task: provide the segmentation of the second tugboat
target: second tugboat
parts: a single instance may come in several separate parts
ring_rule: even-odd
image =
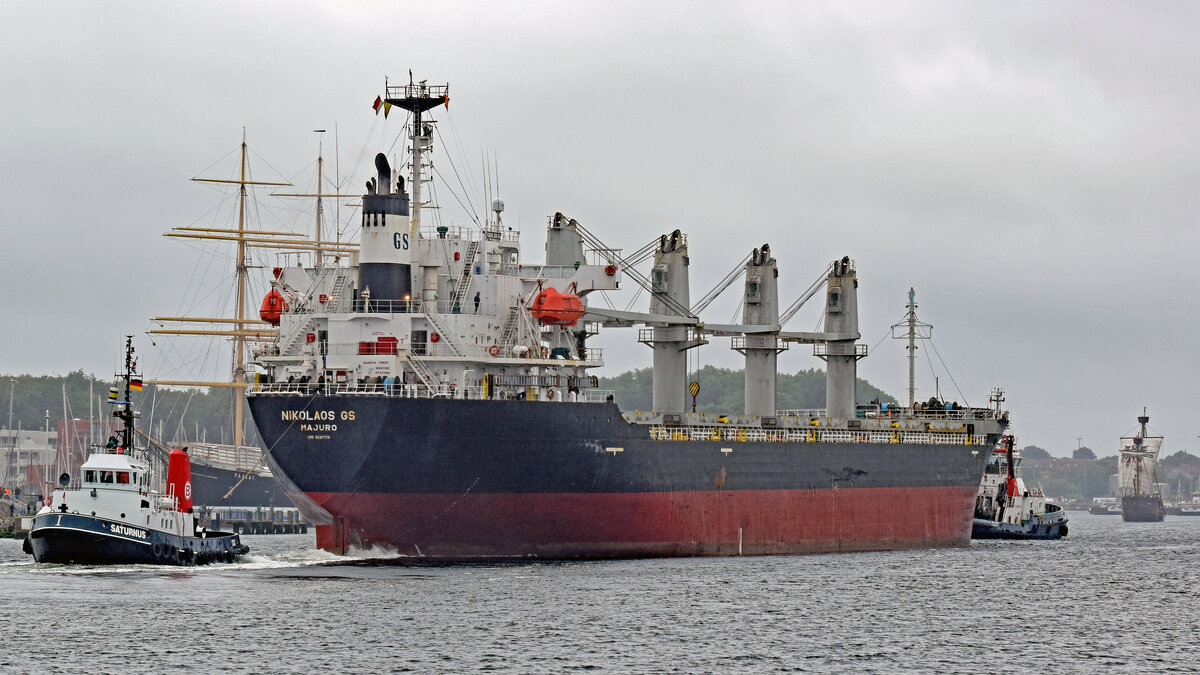
[[[1017,472],[1021,460],[1019,452],[1014,449],[1014,438],[1010,435],[1004,435],[1000,444],[996,446],[979,487],[972,530],[972,539],[1058,539],[1068,535],[1067,515],[1060,505],[1047,500],[1040,489],[1029,490]]]
[[[123,422],[120,438],[112,437],[104,448],[96,447],[80,469],[81,483],[71,490],[71,476],[64,473],[59,480],[62,489],[54,492],[36,516],[23,549],[41,563],[189,565],[231,561],[249,551],[237,534],[203,531],[192,512],[190,461],[185,450],[170,451],[166,491],[151,489],[155,475],[146,449],[135,447],[134,413],[131,403],[131,389],[141,389],[141,380],[134,373],[132,336],[126,337],[124,400],[117,400],[117,389],[110,390],[110,401],[116,408],[113,415]]]
[[[1123,520],[1127,522],[1159,522],[1164,520],[1165,510],[1155,479],[1157,461],[1163,440],[1162,436],[1152,436],[1147,433],[1148,418],[1144,408],[1143,415],[1138,417],[1140,432],[1132,437],[1122,437],[1118,470]]]

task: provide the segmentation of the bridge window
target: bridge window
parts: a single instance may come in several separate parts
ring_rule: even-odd
[[[122,471],[117,473],[117,478],[116,482],[119,484],[130,484],[130,472]]]
[[[106,484],[110,484],[114,482],[114,471],[101,471],[100,474],[100,482]]]
[[[93,483],[97,482],[96,470],[85,470],[84,475],[84,481],[88,483]]]

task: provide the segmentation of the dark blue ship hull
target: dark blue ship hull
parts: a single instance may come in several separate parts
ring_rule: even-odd
[[[193,565],[232,561],[249,550],[236,534],[212,532],[203,537],[186,537],[97,517],[65,513],[46,513],[37,515],[26,541],[27,552],[39,563]]]
[[[254,474],[247,476],[241,472],[211,466],[194,461],[191,465],[193,494],[193,502],[197,509],[202,506],[212,507],[217,506],[269,507],[291,506],[285,483],[277,477],[265,477]],[[234,491],[226,498],[230,490]]]
[[[624,421],[616,405],[527,401],[425,399],[297,394],[251,396],[250,409],[275,465],[319,511],[306,513],[318,526],[318,545],[337,551],[355,544],[384,544],[414,555],[453,558],[484,556],[603,557],[785,553],[964,545],[969,542],[975,491],[997,433],[978,446],[893,443],[651,439],[649,428]]]

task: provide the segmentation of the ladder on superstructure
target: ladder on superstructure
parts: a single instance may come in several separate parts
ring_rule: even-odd
[[[441,338],[445,340],[449,346],[454,356],[464,356],[465,354],[454,332],[445,325],[437,312],[429,312],[427,311],[425,315],[427,322],[436,328]]]
[[[498,344],[507,346],[516,344],[515,339],[522,331],[526,332],[529,339],[531,348],[537,348],[540,344],[541,336],[534,324],[528,309],[525,305],[511,307],[505,322],[502,334]]]
[[[462,304],[470,286],[471,274],[475,259],[481,250],[482,240],[473,240],[468,243],[466,251],[463,257],[463,263],[451,306],[451,313],[461,313]]]
[[[431,393],[436,389],[436,383],[435,376],[423,362],[423,358],[409,354],[408,362],[413,371]]]
[[[333,285],[330,296],[327,303],[327,311],[330,313],[336,313],[339,309],[343,289],[348,275],[341,267],[335,274]]]

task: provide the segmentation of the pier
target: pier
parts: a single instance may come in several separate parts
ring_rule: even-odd
[[[308,532],[308,523],[295,507],[205,507],[200,515],[200,524],[210,529],[241,534],[304,534]]]

